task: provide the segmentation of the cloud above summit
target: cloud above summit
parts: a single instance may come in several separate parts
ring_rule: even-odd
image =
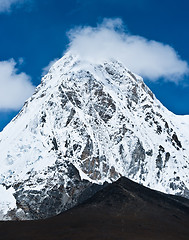
[[[141,36],[133,35],[126,31],[126,27],[123,23],[121,19],[117,18],[118,19],[104,19],[102,23],[94,27],[89,26],[79,27],[72,29],[67,33],[70,40],[69,50],[70,50],[74,53],[78,54],[85,60],[97,63],[103,61],[101,60],[115,59],[121,62],[129,69],[137,74],[154,81],[158,80],[160,77],[170,81],[177,82],[185,75],[189,73],[189,67],[187,62],[181,59],[175,49],[168,45],[163,43],[152,40],[149,40]]]
[[[16,67],[16,62],[12,59],[11,59],[7,61],[0,61],[0,110],[18,110],[23,105],[25,100],[32,95],[34,91],[34,87],[31,82],[30,78],[27,74],[23,72],[19,73],[17,68]]]

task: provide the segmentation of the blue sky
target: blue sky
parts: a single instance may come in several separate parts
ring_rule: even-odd
[[[140,36],[149,47],[151,39],[161,44],[161,48],[164,53],[164,57],[157,58],[166,66],[172,66],[172,70],[176,69],[176,63],[181,64],[180,69],[172,75],[165,72],[154,77],[142,71],[144,80],[162,103],[170,110],[177,114],[189,114],[189,76],[183,68],[189,63],[189,30],[188,32],[189,16],[188,14],[189,4],[187,0],[111,0],[71,0],[67,1],[61,0],[0,0],[0,108],[0,131],[12,119],[22,106],[27,97],[31,95],[34,89],[39,83],[45,67],[53,60],[61,57],[68,46],[70,41],[66,33],[80,25],[84,29],[89,25],[91,33],[101,29],[104,18],[121,20],[121,27],[125,29],[119,30],[119,34],[126,34],[133,37]],[[173,60],[166,55],[165,46],[169,46],[176,55],[174,64],[170,65],[165,65]],[[149,64],[149,68],[147,73],[154,67]],[[181,70],[184,74],[176,74]],[[159,54],[157,50],[153,54]],[[137,39],[135,42],[140,43]]]

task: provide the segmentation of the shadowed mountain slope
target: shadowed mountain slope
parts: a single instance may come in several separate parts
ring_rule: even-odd
[[[69,210],[55,217],[43,220],[18,222],[0,222],[0,239],[7,240],[27,239],[30,240],[61,240],[76,240],[80,239],[83,240],[87,239],[94,240],[153,240],[187,240],[189,235],[189,200],[174,196],[165,194],[149,189],[131,181],[123,177],[116,182],[106,186],[92,197],[80,205]]]

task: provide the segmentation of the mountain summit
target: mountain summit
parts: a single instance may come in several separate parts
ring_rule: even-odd
[[[47,75],[43,77],[33,96],[26,102],[20,112],[5,128],[0,134],[0,219],[33,219],[44,218],[55,215],[83,201],[101,188],[103,183],[115,181],[121,176],[125,176],[148,187],[167,193],[180,195],[189,198],[189,180],[188,176],[189,160],[189,116],[177,116],[170,112],[156,99],[154,95],[144,83],[141,77],[134,74],[117,61],[113,60],[106,61],[96,64],[84,61],[74,54],[67,52],[64,57],[54,64]]]

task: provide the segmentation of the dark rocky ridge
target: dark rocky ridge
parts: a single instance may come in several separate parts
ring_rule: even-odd
[[[78,206],[71,209],[57,216],[45,220],[16,222],[0,222],[0,239],[5,240],[18,240],[22,239],[33,240],[58,240],[62,239],[67,240],[76,240],[80,239],[85,240],[142,240],[188,240],[189,232],[189,200],[177,196],[167,195],[144,187],[125,178],[121,178],[116,182],[108,185],[94,195],[94,196]]]
[[[49,172],[51,169],[54,173],[54,177],[58,173],[58,181],[56,186],[50,187],[50,183],[40,190],[23,190],[25,189],[17,185],[18,189],[14,195],[16,201],[17,207],[24,210],[27,214],[26,216],[21,213],[16,213],[15,210],[11,210],[7,215],[13,220],[19,220],[27,218],[28,219],[42,219],[54,216],[72,207],[81,203],[92,196],[106,185],[107,183],[100,185],[92,183],[86,180],[81,180],[78,170],[74,166],[74,165],[68,162],[65,162],[68,171],[67,174],[70,179],[65,189],[64,185],[64,181],[60,174],[61,170],[61,166],[64,165],[57,162],[55,167],[52,169],[49,168]]]

